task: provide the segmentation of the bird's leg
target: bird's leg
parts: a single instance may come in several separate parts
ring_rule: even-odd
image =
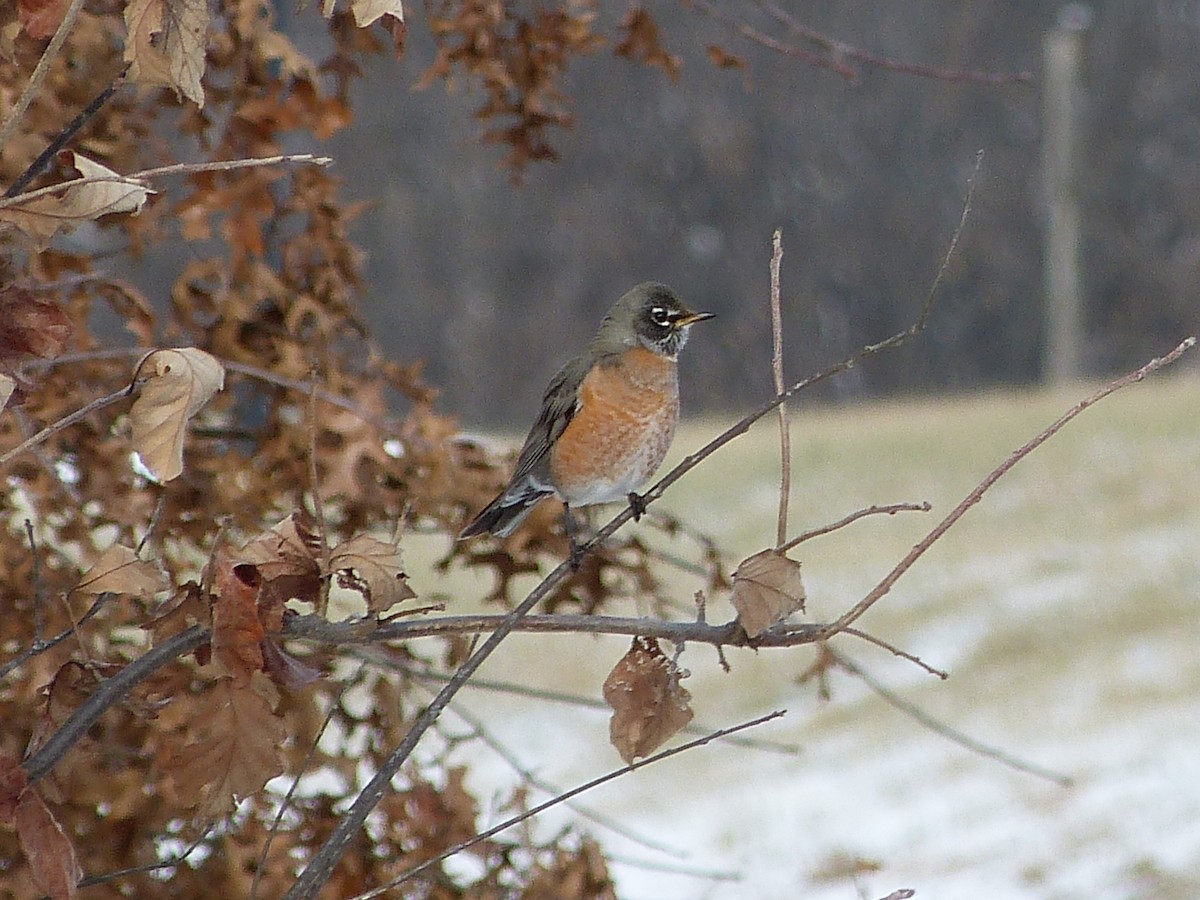
[[[581,566],[584,555],[584,545],[578,541],[578,532],[577,523],[568,503],[563,503],[563,515],[564,531],[568,539],[570,547],[569,561],[572,569],[577,571]]]
[[[643,496],[631,491],[627,496],[627,500],[635,522],[639,521],[646,511],[647,505]]]

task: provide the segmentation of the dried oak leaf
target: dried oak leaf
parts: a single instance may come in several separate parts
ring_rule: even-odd
[[[734,586],[731,600],[738,613],[738,619],[749,637],[755,637],[793,613],[805,609],[805,593],[800,574],[800,564],[774,549],[767,549],[745,559],[734,574]]]
[[[279,694],[265,674],[257,672],[248,685],[240,686],[224,677],[202,698],[200,706],[191,720],[194,740],[168,756],[164,764],[174,788],[185,803],[196,806],[198,818],[204,822],[231,812],[237,800],[255,794],[271,779],[283,771],[282,745],[286,735],[285,724],[272,712]]]
[[[166,86],[203,107],[204,95],[202,80],[206,63],[206,42],[210,16],[208,0],[131,0],[125,7],[124,17],[128,32],[123,61],[129,64],[128,79],[138,84]]]
[[[238,553],[238,561],[255,567],[266,582],[287,575],[306,575],[319,576],[319,561],[321,557],[321,544],[319,536],[305,517],[293,512],[266,531],[251,538]]]
[[[690,722],[694,714],[690,706],[690,693],[679,684],[684,673],[671,663],[662,652],[656,639],[638,636],[633,639],[631,648],[608,675],[603,686],[603,698],[614,711],[610,723],[610,741],[627,763],[648,755]]]
[[[8,285],[0,289],[0,373],[14,373],[29,358],[52,359],[62,352],[73,331],[73,324],[68,314],[55,302],[39,297],[30,290],[14,285]],[[16,383],[11,379],[7,379],[12,390]]]
[[[17,0],[17,10],[18,22],[27,35],[36,40],[52,37],[61,23],[71,0]]]
[[[15,807],[14,822],[21,848],[28,863],[33,883],[53,900],[76,897],[76,886],[82,875],[74,846],[37,791],[28,787],[21,795]]]
[[[132,548],[113,543],[83,575],[74,590],[82,594],[97,595],[106,592],[148,598],[165,587],[164,575],[152,561],[140,559]]]
[[[243,687],[249,684],[255,673],[263,669],[264,662],[261,644],[265,636],[265,630],[259,618],[257,600],[259,578],[252,567],[236,565],[226,556],[217,558],[212,611],[212,658],[222,673],[230,675],[237,686]]]
[[[57,191],[25,199],[19,195],[11,205],[0,208],[0,221],[9,223],[32,237],[38,248],[44,248],[59,231],[69,231],[81,224],[111,213],[138,213],[152,192],[140,179],[122,176],[110,169],[73,151],[64,151],[65,160],[86,179],[105,179],[80,183],[67,182]]]
[[[377,614],[384,612],[397,603],[417,596],[409,585],[402,567],[400,551],[394,543],[382,541],[367,535],[358,535],[340,544],[331,551],[330,568],[335,575],[339,586],[362,594],[370,612]]]
[[[153,351],[141,360],[136,369],[146,380],[130,411],[133,445],[148,470],[161,482],[169,481],[181,474],[183,466],[183,444],[187,421],[197,413],[224,384],[224,368],[219,361],[207,353],[194,347]]]

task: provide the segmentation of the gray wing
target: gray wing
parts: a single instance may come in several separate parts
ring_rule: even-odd
[[[539,487],[550,488],[549,452],[552,445],[562,433],[577,411],[579,388],[590,367],[590,362],[586,356],[571,361],[554,376],[544,394],[541,413],[529,432],[518,458],[508,494],[525,487],[528,481],[534,481]]]

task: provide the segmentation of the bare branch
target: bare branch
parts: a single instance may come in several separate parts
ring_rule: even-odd
[[[149,169],[123,175],[88,176],[67,180],[13,196],[0,199],[0,209],[25,203],[42,196],[56,193],[68,188],[94,184],[109,183],[143,187],[142,180],[172,175],[189,174],[213,171],[227,171],[268,166],[289,163],[305,163],[320,166],[332,165],[333,159],[305,153],[201,163],[177,164]]]
[[[34,447],[55,434],[69,427],[94,412],[127,397],[135,387],[131,384],[111,394],[94,400],[83,407],[44,428],[0,456],[0,467],[22,453]]]
[[[515,825],[534,817],[554,806],[564,803],[576,796],[636,770],[735,733],[759,726],[784,715],[784,711],[778,710],[734,726],[720,730],[621,767],[553,798],[451,847],[434,857],[403,873],[388,883],[370,891],[356,895],[350,900],[364,900],[381,895],[391,888],[411,879],[429,868],[470,847],[487,840]]]
[[[138,683],[162,667],[194,650],[210,638],[208,629],[200,625],[194,625],[154,647],[101,684],[99,688],[22,764],[31,784],[44,777],[91,727],[105,711],[116,703]]]
[[[783,369],[783,331],[780,292],[780,272],[782,253],[782,229],[776,229],[773,238],[773,251],[770,266],[770,301],[773,345],[772,370],[776,394],[781,394],[785,388]],[[788,513],[791,491],[791,454],[789,421],[786,403],[780,403],[777,409],[780,434],[781,478],[776,544],[777,549],[786,542]]]
[[[977,503],[990,488],[1019,462],[1052,437],[1082,412],[1121,388],[1143,380],[1147,375],[1173,362],[1196,343],[1196,337],[1189,337],[1163,357],[1155,358],[1138,369],[1109,383],[1088,398],[1079,403],[1013,453],[994,469],[877,584],[862,600],[827,627],[826,636],[831,636],[846,629],[887,593],[905,572],[973,506]]]
[[[884,505],[873,505],[856,511],[828,525],[804,532],[776,548],[781,552],[785,552],[806,541],[838,530],[864,517],[880,514],[893,515],[900,512],[911,511],[928,512],[933,508],[928,501],[918,503],[900,503]]]
[[[1001,763],[1011,768],[1043,778],[1065,787],[1074,784],[1073,778],[1020,759],[1006,752],[985,744],[937,720],[921,709],[885,687],[856,664],[840,653],[830,650],[838,666],[859,679],[890,705],[899,710],[933,732],[971,751]]]
[[[1034,75],[1030,70],[996,73],[938,67],[907,62],[874,53],[827,36],[803,25],[787,12],[775,4],[759,0],[758,5],[795,35],[820,47],[834,60],[850,59],[881,69],[952,83],[976,83],[992,85],[1003,85],[1031,81]],[[850,67],[851,80],[857,80],[858,72]]]

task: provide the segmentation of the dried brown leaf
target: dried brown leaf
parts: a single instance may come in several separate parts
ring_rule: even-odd
[[[212,653],[214,663],[239,686],[247,686],[255,673],[263,669],[262,642],[265,636],[265,630],[259,618],[257,605],[258,577],[253,567],[234,565],[226,556],[217,559],[212,612]],[[254,583],[245,579],[248,573]]]
[[[12,285],[0,290],[0,372],[17,374],[20,367],[31,358],[52,359],[62,352],[73,331],[73,325],[67,313],[55,302],[38,297],[27,290]]]
[[[124,61],[129,64],[128,79],[139,84],[167,86],[203,108],[204,94],[202,82],[206,61],[206,43],[210,14],[208,0],[130,0],[125,9],[124,17],[128,32]]]
[[[35,40],[39,40],[51,37],[59,27],[70,4],[70,0],[17,0],[18,21],[26,33]]]
[[[690,705],[690,693],[679,683],[684,674],[662,652],[656,639],[638,636],[634,638],[630,649],[615,666],[606,679],[603,688],[604,699],[613,710],[610,726],[610,741],[627,763],[648,755],[690,722],[694,715]]]
[[[29,865],[34,884],[53,900],[65,900],[76,896],[76,886],[82,875],[73,844],[36,790],[27,787],[16,804],[14,820],[20,845]]]
[[[14,204],[0,208],[0,220],[12,224],[33,238],[39,248],[45,247],[58,232],[71,230],[83,223],[111,213],[138,213],[152,192],[140,179],[126,177],[74,151],[64,151],[65,158],[84,178],[105,180],[63,185],[62,190],[24,200],[18,196]]]
[[[224,369],[220,362],[207,353],[194,347],[153,351],[139,363],[138,370],[142,377],[148,377],[130,411],[133,445],[146,467],[161,482],[169,481],[181,474],[183,466],[183,444],[187,421],[197,413],[224,384]]]
[[[384,612],[397,603],[417,596],[408,584],[402,564],[400,551],[394,543],[382,541],[367,535],[357,535],[334,548],[331,553],[330,567],[340,587],[356,591],[362,594],[370,611],[377,614]]]
[[[59,355],[73,332],[72,320],[58,303],[39,297],[27,289],[14,285],[0,287],[0,372],[14,373],[18,367],[30,358],[50,359]]]
[[[186,804],[195,806],[199,820],[209,820],[231,812],[237,800],[254,794],[283,770],[282,745],[286,735],[285,723],[272,712],[278,693],[265,674],[257,672],[249,684],[239,687],[230,679],[221,679],[204,697],[192,723],[193,740],[167,758],[165,765],[174,788]]]
[[[800,574],[800,564],[774,549],[767,549],[745,559],[734,574],[734,586],[731,600],[738,613],[738,619],[749,637],[755,637],[793,613],[804,610],[805,593]]]
[[[264,580],[269,581],[286,575],[318,576],[321,556],[321,545],[320,538],[306,518],[296,513],[292,513],[266,531],[255,536],[246,543],[238,554],[238,562],[254,565]]]
[[[96,595],[107,592],[149,598],[165,586],[164,575],[152,561],[139,559],[134,549],[118,544],[113,544],[100,557],[83,575],[74,590],[83,594]]]
[[[621,24],[625,32],[625,38],[613,48],[615,53],[629,60],[661,68],[673,81],[677,80],[682,64],[680,57],[667,51],[661,44],[659,28],[652,14],[640,7],[633,7],[627,13]]]

